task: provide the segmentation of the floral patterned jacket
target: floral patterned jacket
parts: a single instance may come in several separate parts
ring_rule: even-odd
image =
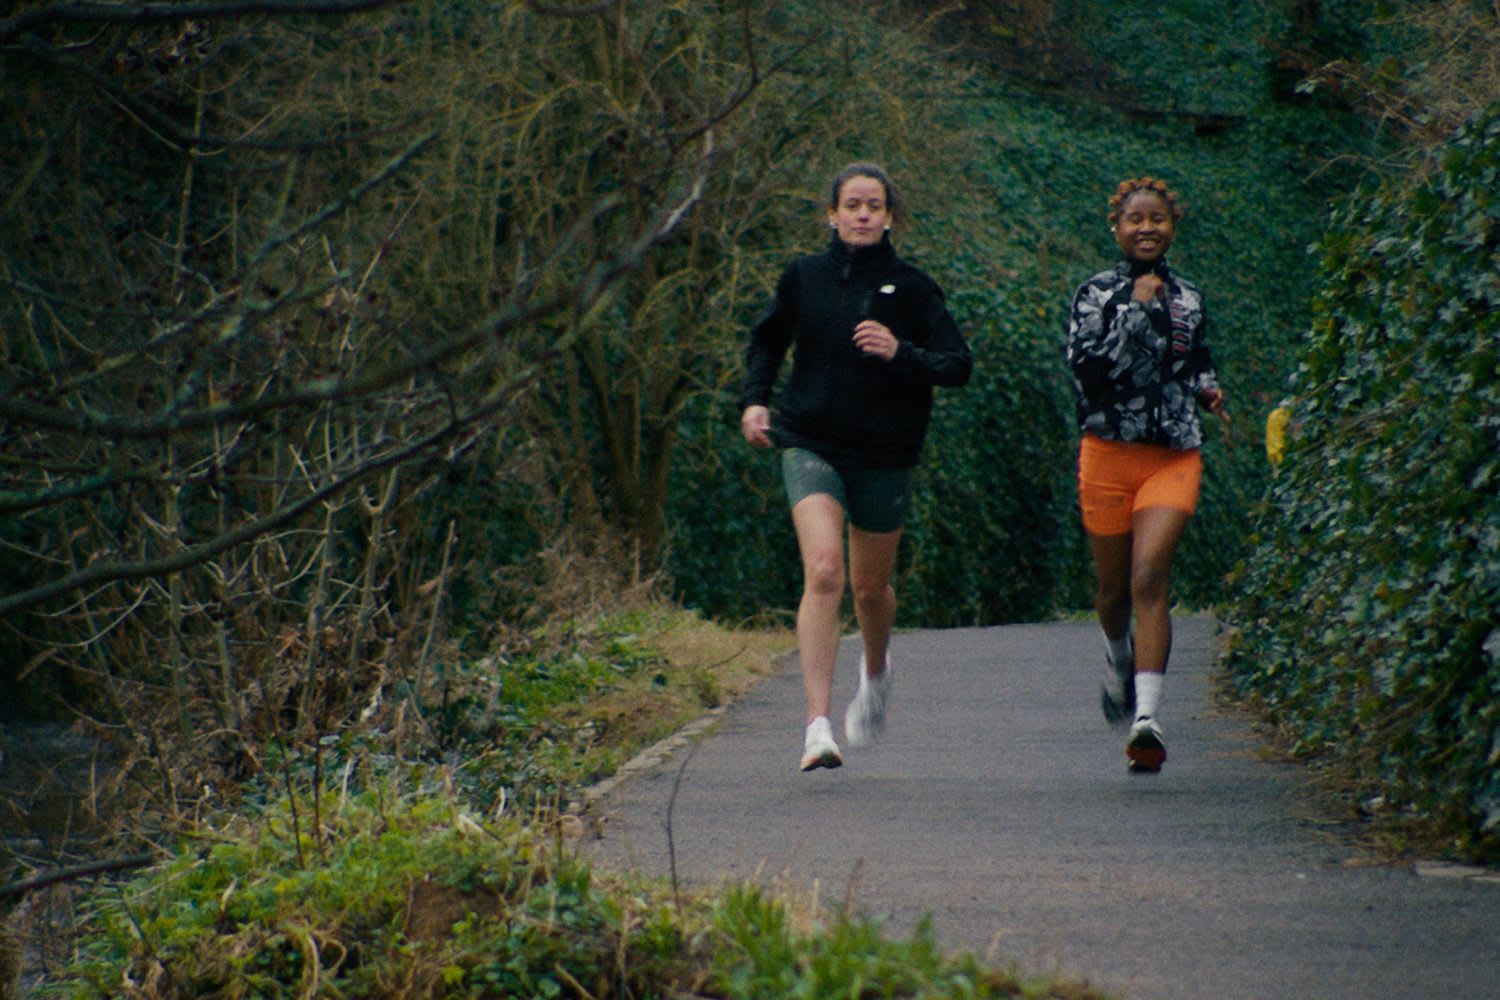
[[[1197,408],[1199,396],[1218,387],[1217,372],[1204,336],[1208,325],[1200,289],[1161,261],[1152,267],[1164,281],[1164,296],[1143,305],[1132,298],[1133,281],[1145,268],[1134,262],[1122,260],[1111,269],[1096,274],[1081,285],[1072,298],[1066,348],[1080,431],[1110,440],[1161,445],[1179,449],[1200,448],[1204,436]]]

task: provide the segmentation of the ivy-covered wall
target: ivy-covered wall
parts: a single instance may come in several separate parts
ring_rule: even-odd
[[[1500,108],[1497,103],[1454,139],[1417,182],[1370,191],[1339,212],[1319,247],[1322,284],[1307,345],[1298,364],[1287,455],[1256,518],[1253,553],[1234,580],[1234,597],[1225,610],[1234,630],[1228,665],[1239,691],[1254,696],[1294,739],[1295,750],[1334,758],[1353,776],[1372,812],[1432,819],[1467,853],[1500,857]]]

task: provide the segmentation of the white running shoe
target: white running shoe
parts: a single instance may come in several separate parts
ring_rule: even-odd
[[[801,771],[808,771],[820,768],[836,768],[842,765],[842,758],[838,747],[833,737],[830,722],[826,716],[819,716],[807,725],[803,753],[800,765]]]
[[[884,733],[886,712],[888,707],[893,677],[893,668],[888,652],[883,673],[873,677],[866,672],[865,661],[861,658],[859,687],[845,714],[845,736],[853,747],[864,747],[872,744]]]
[[[1128,762],[1127,768],[1130,773],[1158,773],[1167,756],[1162,729],[1150,716],[1140,716],[1132,724],[1125,750]]]

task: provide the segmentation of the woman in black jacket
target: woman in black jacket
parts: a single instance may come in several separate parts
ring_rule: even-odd
[[[802,771],[842,765],[829,717],[845,577],[844,537],[847,520],[848,577],[863,646],[859,688],[845,715],[845,733],[852,746],[868,745],[882,733],[893,674],[888,648],[897,603],[890,580],[911,492],[911,472],[918,462],[929,423],[935,386],[963,386],[972,371],[972,356],[933,279],[898,257],[888,235],[901,210],[899,194],[881,167],[858,162],[843,169],[832,182],[827,218],[833,236],[825,252],[796,259],[780,276],[773,303],[752,329],[740,399],[742,433],[752,447],[781,447],[783,477],[803,564],[804,586],[796,620],[807,709]],[[768,404],[787,350],[793,349],[792,370],[780,394],[774,421]]]

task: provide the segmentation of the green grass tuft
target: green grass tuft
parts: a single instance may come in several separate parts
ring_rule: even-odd
[[[721,998],[1024,997],[1099,1000],[1101,993],[1055,978],[1024,980],[1012,972],[988,968],[969,955],[943,955],[926,925],[907,938],[886,938],[878,922],[812,912],[794,898],[745,884],[716,895],[674,895],[662,884],[596,874],[568,848],[558,826],[541,814],[528,821],[487,822],[442,787],[421,788],[389,778],[357,795],[324,790],[316,830],[295,818],[313,815],[311,804],[282,801],[198,833],[152,871],[95,901],[92,933],[81,940],[77,961],[40,991],[44,997],[89,1000],[125,995],[138,1000],[192,997],[465,997],[717,997]]]

